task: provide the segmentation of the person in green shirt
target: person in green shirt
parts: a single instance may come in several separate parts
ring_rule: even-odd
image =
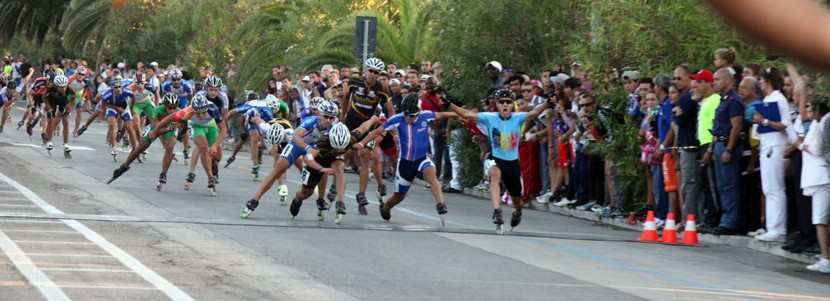
[[[145,128],[143,137],[144,143],[151,144],[153,139],[150,134],[154,131],[159,121],[171,114],[175,113],[178,109],[178,96],[173,93],[166,93],[162,98],[160,105],[155,107],[149,111],[147,118],[152,122]],[[176,129],[179,125],[175,123],[171,123],[160,137],[165,151],[162,162],[162,168],[156,188],[159,192],[167,181],[166,174],[172,162],[174,153],[174,149],[176,142]]]
[[[699,99],[700,108],[698,112],[697,133],[697,137],[702,149],[706,149],[712,142],[713,138],[711,131],[713,126],[717,108],[720,104],[721,96],[715,92],[713,87],[714,79],[714,75],[709,69],[702,69],[692,77],[694,98]],[[704,159],[704,163],[708,165],[709,161]]]

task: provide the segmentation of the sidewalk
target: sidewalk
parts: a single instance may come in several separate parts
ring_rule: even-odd
[[[789,252],[781,249],[782,243],[772,243],[760,241],[747,236],[719,236],[707,234],[699,234],[699,240],[703,243],[717,244],[747,248],[801,262],[812,264],[817,260],[812,255],[798,254]],[[602,218],[593,212],[554,206],[550,203],[542,205],[534,202],[534,207],[529,209],[538,211],[542,211],[596,222],[620,228],[636,231],[630,235],[635,239],[643,227],[641,223],[634,225],[629,225],[626,218]],[[485,200],[489,200],[489,192],[473,190],[469,188],[465,188],[463,194]]]

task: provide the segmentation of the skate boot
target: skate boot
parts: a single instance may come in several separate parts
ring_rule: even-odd
[[[299,199],[294,198],[291,203],[289,210],[291,215],[292,220],[297,216],[300,210],[302,203],[302,201],[297,200]]]
[[[33,129],[35,125],[32,123],[28,123],[30,124],[27,124],[26,132],[30,138],[33,134]]]
[[[327,195],[326,193],[326,198],[330,204],[335,202],[336,194],[336,188],[335,184],[332,184],[329,189]]]
[[[385,197],[387,193],[386,192],[386,186],[382,184],[377,186],[377,195],[379,200],[383,200]]]
[[[380,215],[384,220],[388,222],[391,218],[391,208],[387,208],[386,203],[381,200],[379,205],[379,209]]]
[[[140,154],[140,158],[144,161],[147,161],[147,157],[148,153],[147,151],[143,151],[141,155]]]
[[[80,136],[89,128],[85,125],[82,125],[79,129],[76,134],[76,136]]]
[[[232,156],[227,159],[226,164],[224,167],[224,168],[228,168],[235,160],[235,156]]]
[[[259,179],[259,172],[260,166],[258,165],[254,165],[251,170],[250,174],[252,182],[253,181],[258,181]]]
[[[522,210],[518,209],[520,210],[514,210],[511,217],[511,228],[510,230],[511,232],[520,224],[522,215]]]
[[[207,186],[210,194],[215,197],[217,195],[216,188],[216,178],[213,176],[212,176],[208,178],[208,184]]]
[[[113,172],[112,178],[106,183],[109,184],[111,183],[122,175],[127,171],[129,170],[129,167],[123,166],[124,165],[120,166],[116,169]]]
[[[114,146],[111,150],[110,155],[112,156],[113,162],[117,162],[117,152]]]
[[[51,156],[51,152],[54,148],[54,146],[52,142],[48,142],[45,149],[46,149],[49,156]]]
[[[287,185],[283,184],[278,187],[278,193],[281,205],[284,206],[287,204],[288,189]]]
[[[219,174],[218,161],[213,161],[212,167],[211,167],[213,175],[215,179],[216,184],[219,184]]]
[[[195,176],[197,176],[193,173],[188,173],[187,177],[186,178],[186,182],[184,186],[184,189],[189,192],[192,187],[194,180],[195,182]]]
[[[41,133],[42,143],[42,144],[46,145],[48,141],[46,133]]]
[[[156,188],[157,191],[161,191],[163,186],[163,185],[167,183],[167,178],[166,173],[162,173],[159,175],[159,179]]]
[[[318,198],[316,202],[317,203],[318,211],[318,217],[319,221],[324,221],[325,217],[324,212],[329,210],[329,204],[324,199],[320,198]]]
[[[190,157],[187,149],[183,149],[182,151],[183,159],[183,163],[186,167],[189,163],[189,161]]]
[[[339,225],[342,221],[343,216],[347,213],[346,212],[345,203],[342,201],[337,201],[335,204],[336,212],[336,216],[334,222]]]
[[[250,199],[246,204],[240,216],[241,218],[245,219],[249,217],[257,207],[259,202],[258,201],[254,199]]]
[[[496,230],[498,234],[503,234],[503,225],[502,210],[500,209],[494,209],[492,217],[492,221],[496,226]]]
[[[445,216],[447,212],[448,212],[447,207],[444,203],[439,203],[437,204],[436,205],[436,209],[438,214],[441,221],[441,226],[444,227],[446,226]]]
[[[360,192],[358,193],[357,193],[355,197],[358,205],[359,214],[362,215],[367,215],[368,213],[366,207],[368,203],[368,201],[365,196],[365,193]]]
[[[63,146],[63,150],[65,159],[72,159],[71,153],[72,149],[70,148],[68,144],[64,144]]]
[[[24,120],[22,120],[18,122],[17,125],[17,130],[18,130],[25,124]]]

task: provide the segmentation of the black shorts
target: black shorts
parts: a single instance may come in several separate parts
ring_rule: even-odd
[[[356,116],[352,114],[348,114],[350,115],[347,115],[344,123],[350,131],[354,130],[361,126],[364,122],[368,120],[368,119],[361,118]],[[361,139],[364,137],[358,137]]]
[[[522,197],[521,167],[518,160],[510,160],[510,161],[499,159],[494,157],[493,159],[501,172],[501,182],[506,188],[510,196],[516,198]]]
[[[417,177],[423,179],[423,171],[427,168],[435,166],[427,156],[422,158],[412,161],[400,159],[399,158],[398,163],[395,188],[394,192],[403,194],[407,193],[413,180]]]
[[[324,174],[317,170],[307,167],[309,166],[304,166],[301,172],[301,180],[303,188],[312,189],[318,185]]]

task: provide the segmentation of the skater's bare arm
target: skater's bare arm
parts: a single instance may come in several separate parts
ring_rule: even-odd
[[[435,119],[438,120],[446,119],[451,118],[457,118],[459,115],[453,112],[437,112],[439,113],[435,113]]]
[[[304,140],[305,132],[305,128],[301,127],[297,127],[299,128],[294,131],[294,134],[292,138],[292,143],[299,147],[303,149],[307,147],[307,145]]]
[[[457,105],[451,103],[450,105],[450,109],[459,117],[464,119],[468,121],[477,122],[478,116],[478,114],[474,112],[467,110],[457,106]]]

